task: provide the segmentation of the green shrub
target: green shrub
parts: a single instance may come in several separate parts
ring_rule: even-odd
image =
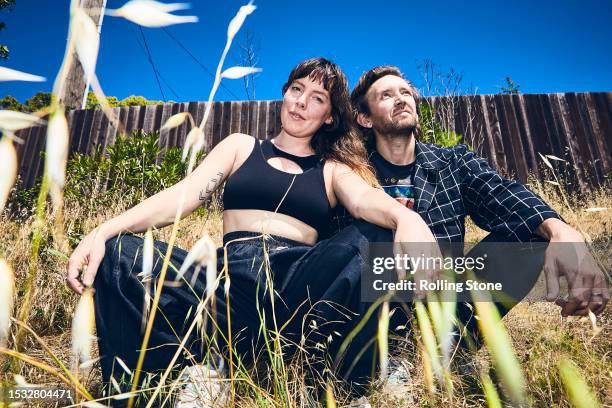
[[[96,196],[96,205],[111,205],[119,195],[129,208],[164,189],[176,184],[186,176],[187,164],[181,160],[182,149],[178,147],[172,147],[164,151],[159,145],[159,131],[149,133],[138,130],[129,135],[119,135],[113,145],[107,147],[106,155],[102,153],[101,146],[97,147],[93,155],[86,155],[75,152],[67,167],[67,182],[65,190],[65,198],[76,200],[82,205],[86,206],[91,197]],[[198,161],[203,157],[200,153]]]
[[[462,142],[462,135],[453,131],[444,130],[435,120],[435,109],[426,103],[421,103],[419,109],[419,119],[423,135],[422,142],[440,145],[444,147],[452,147]]]
[[[182,148],[172,147],[165,150],[160,147],[158,131],[149,133],[138,130],[129,135],[118,135],[115,144],[108,146],[105,154],[99,144],[91,154],[73,153],[67,164],[66,181],[64,192],[66,201],[76,202],[87,211],[95,211],[99,207],[116,205],[119,198],[127,209],[164,189],[176,184],[185,177],[187,166],[181,159]],[[32,214],[41,184],[40,177],[32,188],[19,188],[14,191],[11,201],[12,213],[21,217],[26,217]],[[201,207],[197,210],[199,215],[206,214],[205,209]],[[198,163],[204,154],[200,153],[197,158]]]

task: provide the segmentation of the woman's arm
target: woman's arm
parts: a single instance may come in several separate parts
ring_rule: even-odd
[[[357,219],[362,219],[382,227],[395,230],[393,251],[396,256],[402,256],[406,254],[419,254],[425,258],[441,259],[441,254],[437,242],[430,229],[420,215],[404,206],[386,194],[383,190],[372,187],[345,165],[336,163],[332,175],[332,186],[335,195],[345,208]],[[426,296],[426,291],[422,289],[420,281],[433,282],[440,278],[440,271],[434,268],[421,268],[413,272],[412,279],[417,282],[416,295],[423,300]],[[406,269],[397,268],[398,279],[406,279]]]
[[[238,148],[244,144],[250,136],[239,134],[232,134],[219,143],[193,172],[180,182],[152,196],[130,209],[100,225],[84,237],[70,257],[67,267],[67,283],[76,292],[81,294],[84,288],[93,284],[99,266],[105,254],[105,244],[108,239],[115,236],[124,231],[136,232],[142,232],[151,227],[159,228],[171,224],[174,220],[179,207],[181,196],[184,190],[185,198],[180,218],[187,216],[202,204],[221,184],[228,176],[234,165],[237,154]],[[80,271],[87,264],[86,270],[80,278]]]
[[[178,183],[150,197],[123,213],[103,223],[99,228],[101,234],[107,239],[117,235],[121,232],[128,231],[135,233],[143,232],[152,227],[160,228],[173,223],[181,200],[181,193],[186,192],[180,218],[186,217],[202,205],[227,177],[235,162],[237,148],[246,136],[241,134],[232,134],[221,141],[189,175]]]
[[[369,185],[346,165],[338,163],[333,163],[332,180],[332,187],[335,195],[339,201],[351,214],[355,219],[362,219],[385,228],[390,229],[397,230],[402,222],[415,222],[419,224],[425,224],[421,217],[415,212],[407,208],[392,198],[381,189],[375,188]]]

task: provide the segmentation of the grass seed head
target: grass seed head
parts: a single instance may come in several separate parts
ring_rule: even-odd
[[[164,124],[160,129],[160,133],[161,132],[175,128],[181,125],[186,120],[192,116],[189,112],[181,112],[171,116]]]
[[[564,388],[572,405],[577,408],[595,408],[600,406],[599,403],[577,367],[568,359],[563,359],[558,364],[559,371]]]
[[[200,146],[203,146],[204,133],[200,127],[193,127],[189,132],[186,137],[185,146],[184,144],[182,155],[182,160],[185,161],[188,155],[190,150],[192,150],[197,154]]]
[[[12,133],[22,129],[28,128],[37,125],[41,125],[45,122],[36,115],[20,112],[9,110],[0,110],[0,129],[4,132],[10,132]]]
[[[228,39],[232,40],[238,32],[243,24],[247,16],[254,12],[257,7],[253,5],[253,1],[250,1],[247,5],[241,6],[239,10],[233,19],[229,22],[227,34]]]
[[[68,125],[62,107],[51,114],[47,130],[46,153],[47,155],[46,160],[48,175],[51,183],[63,189],[65,179],[66,165],[68,154]]]
[[[92,19],[87,15],[83,9],[79,7],[75,11],[73,17],[73,38],[76,51],[84,71],[86,81],[89,83],[95,70],[99,47],[99,34],[96,25]]]
[[[15,278],[13,270],[6,260],[0,258],[0,344],[7,340],[10,332],[10,321],[13,309],[15,286]]]
[[[187,23],[193,23],[198,22],[198,16],[182,16],[170,14],[170,12],[187,8],[190,6],[185,3],[175,3],[167,4],[149,0],[131,0],[120,8],[115,10],[109,10],[105,13],[112,16],[122,17],[139,25],[147,27],[162,27],[176,24]]]
[[[234,79],[238,79],[251,74],[257,73],[262,71],[262,69],[254,67],[249,67],[235,66],[227,69],[221,74],[221,78]]]
[[[22,81],[39,82],[43,82],[47,80],[44,77],[30,74],[5,67],[0,67],[0,81]]]
[[[72,325],[72,352],[82,362],[91,360],[91,353],[94,336],[93,334],[95,325],[95,313],[93,295],[93,289],[86,287],[75,309]]]
[[[151,278],[152,274],[153,267],[154,249],[154,242],[152,233],[150,229],[148,229],[145,235],[144,241],[143,252],[142,277],[143,281]]]
[[[0,142],[0,163],[2,163],[0,169],[0,214],[2,211],[7,201],[8,197],[17,177],[17,154],[12,142],[8,137],[4,137]]]
[[[383,303],[378,323],[378,335],[377,337],[380,356],[380,375],[383,380],[387,377],[388,371],[389,354],[388,351],[388,342],[389,320],[390,319],[389,312],[389,302],[387,301]]]

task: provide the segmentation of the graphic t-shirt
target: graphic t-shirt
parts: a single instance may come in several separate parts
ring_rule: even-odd
[[[415,162],[405,165],[396,165],[387,161],[377,152],[373,152],[370,157],[371,162],[375,168],[378,180],[385,192],[408,208],[413,209],[415,200],[413,182],[415,170]]]

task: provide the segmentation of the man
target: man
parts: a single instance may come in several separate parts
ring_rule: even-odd
[[[419,142],[420,132],[418,117],[418,92],[396,66],[383,66],[372,69],[361,76],[351,95],[357,122],[367,141],[371,162],[385,191],[423,217],[443,250],[450,243],[461,244],[464,240],[466,216],[470,216],[475,223],[490,234],[466,255],[490,254],[485,269],[478,277],[488,281],[504,282],[503,287],[518,285],[508,298],[493,298],[502,315],[526,294],[541,271],[545,272],[548,300],[556,300],[563,316],[603,312],[609,297],[607,279],[588,250],[581,234],[561,220],[560,216],[538,197],[519,182],[503,178],[482,159],[463,145],[445,148]],[[363,380],[372,374],[372,362],[377,358],[373,337],[378,325],[377,313],[367,313],[370,304],[363,299],[353,319],[362,325],[363,338],[354,338],[345,353],[348,369],[341,369],[358,393],[364,393]],[[479,337],[468,293],[457,305],[457,317],[462,323],[461,345],[479,347]],[[389,324],[390,328],[405,327],[405,316],[397,309]],[[561,276],[567,279],[569,292],[568,299],[559,298]],[[336,218],[339,228],[352,221],[340,208]],[[388,379],[388,384],[404,376],[401,369],[394,369]],[[362,290],[368,278],[364,275],[362,279]],[[366,323],[359,321],[368,314]]]
[[[609,299],[608,281],[589,252],[581,234],[561,220],[556,212],[519,182],[503,178],[482,159],[464,145],[445,148],[419,142],[420,131],[417,106],[419,98],[418,92],[396,66],[381,66],[372,69],[361,76],[351,95],[357,122],[366,137],[371,153],[370,158],[384,189],[402,203],[420,214],[428,224],[439,242],[463,242],[465,230],[465,217],[469,215],[479,227],[491,233],[484,241],[497,242],[525,242],[543,240],[550,242],[544,254],[543,266],[547,287],[547,299],[560,305],[562,316],[574,315],[585,316],[590,311],[597,314],[603,311]],[[567,300],[559,298],[559,280],[563,276],[567,279],[569,292]],[[570,245],[573,257],[567,256]]]

